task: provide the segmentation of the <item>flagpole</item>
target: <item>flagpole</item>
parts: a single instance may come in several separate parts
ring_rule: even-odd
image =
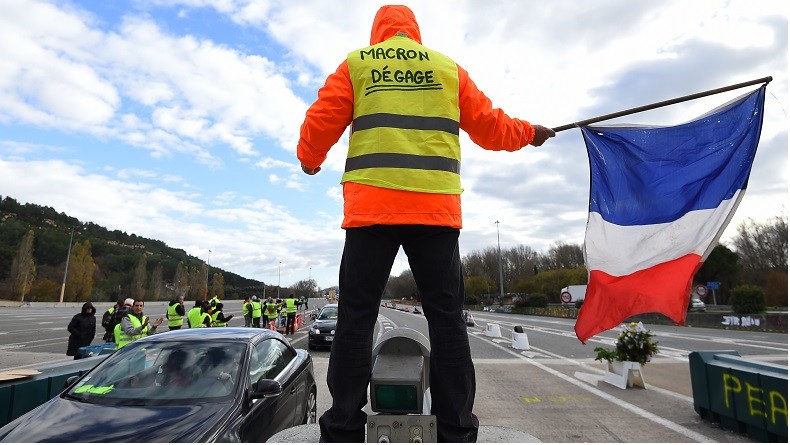
[[[599,116],[568,124],[553,128],[552,129],[555,133],[573,128],[579,127],[594,123],[641,112],[674,104],[712,95],[762,83],[766,84],[773,80],[771,75],[763,78],[753,80],[715,89],[654,103],[617,112]]]

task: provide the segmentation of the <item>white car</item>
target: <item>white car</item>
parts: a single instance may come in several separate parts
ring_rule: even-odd
[[[689,312],[695,311],[699,311],[702,312],[706,311],[706,306],[705,304],[700,298],[696,297],[692,297],[689,304],[689,309],[688,307]]]

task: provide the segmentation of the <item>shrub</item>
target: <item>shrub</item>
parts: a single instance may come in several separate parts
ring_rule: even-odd
[[[755,314],[764,313],[766,307],[764,290],[758,286],[752,285],[742,285],[734,288],[730,300],[733,312],[737,314]]]
[[[473,295],[466,295],[464,299],[464,304],[467,305],[473,306],[481,304],[480,303],[480,297]]]
[[[580,309],[582,306],[584,302],[584,299],[579,299],[575,301],[575,307],[576,309]]]
[[[628,361],[637,362],[642,365],[651,360],[652,356],[658,352],[658,343],[652,340],[653,334],[648,330],[644,328],[641,322],[637,323],[634,322],[627,325],[621,325],[622,331],[616,342],[614,350],[601,347],[597,347],[593,350],[597,353],[595,360],[600,361],[605,360],[610,363],[614,361]]]
[[[526,307],[537,307],[544,308],[548,306],[548,297],[544,294],[539,293],[535,294],[530,294],[526,302]]]

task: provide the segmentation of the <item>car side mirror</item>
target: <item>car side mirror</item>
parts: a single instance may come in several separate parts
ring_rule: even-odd
[[[265,378],[263,376],[254,384],[253,389],[251,396],[254,399],[258,399],[279,396],[282,392],[282,387],[280,383],[274,380]]]
[[[67,389],[69,387],[81,378],[81,375],[72,375],[67,378],[64,382],[62,389],[63,390]]]

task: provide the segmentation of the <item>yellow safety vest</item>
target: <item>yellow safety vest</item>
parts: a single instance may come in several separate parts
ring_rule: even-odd
[[[176,312],[176,308],[181,304],[176,302],[175,304],[168,306],[167,314],[168,324],[169,327],[183,326],[183,317]]]
[[[245,316],[251,315],[248,307],[249,302],[245,303],[243,301],[242,308],[244,317]]]
[[[145,337],[148,332],[148,317],[143,315],[143,323],[136,316],[132,316],[132,314],[127,314],[126,316],[131,322],[134,328],[142,327],[144,322],[145,327],[140,334],[134,335],[127,335],[122,329],[122,323],[120,322],[116,325],[114,333],[116,344],[116,349],[119,349],[132,342],[137,339]]]
[[[406,37],[395,36],[379,44],[349,53],[347,58],[354,94],[354,114],[345,170],[341,182],[353,182],[386,188],[431,193],[458,194],[462,192],[460,180],[460,163],[461,155],[459,138],[460,112],[458,103],[459,83],[457,66],[453,60]]]
[[[268,319],[272,320],[277,318],[278,314],[277,307],[276,309],[276,304],[272,302],[273,303],[266,303],[266,314]]]
[[[252,301],[252,318],[261,318],[262,312],[262,305],[260,301]]]
[[[286,313],[296,313],[297,309],[295,302],[295,299],[289,298],[285,300],[286,306]]]
[[[197,328],[202,327],[203,321],[204,320],[201,308],[199,307],[194,307],[188,311],[187,316],[191,328]]]
[[[212,320],[211,325],[215,327],[225,327],[227,326],[227,322],[222,322],[218,321],[219,314],[223,314],[222,313],[221,311],[216,311],[212,316]]]

